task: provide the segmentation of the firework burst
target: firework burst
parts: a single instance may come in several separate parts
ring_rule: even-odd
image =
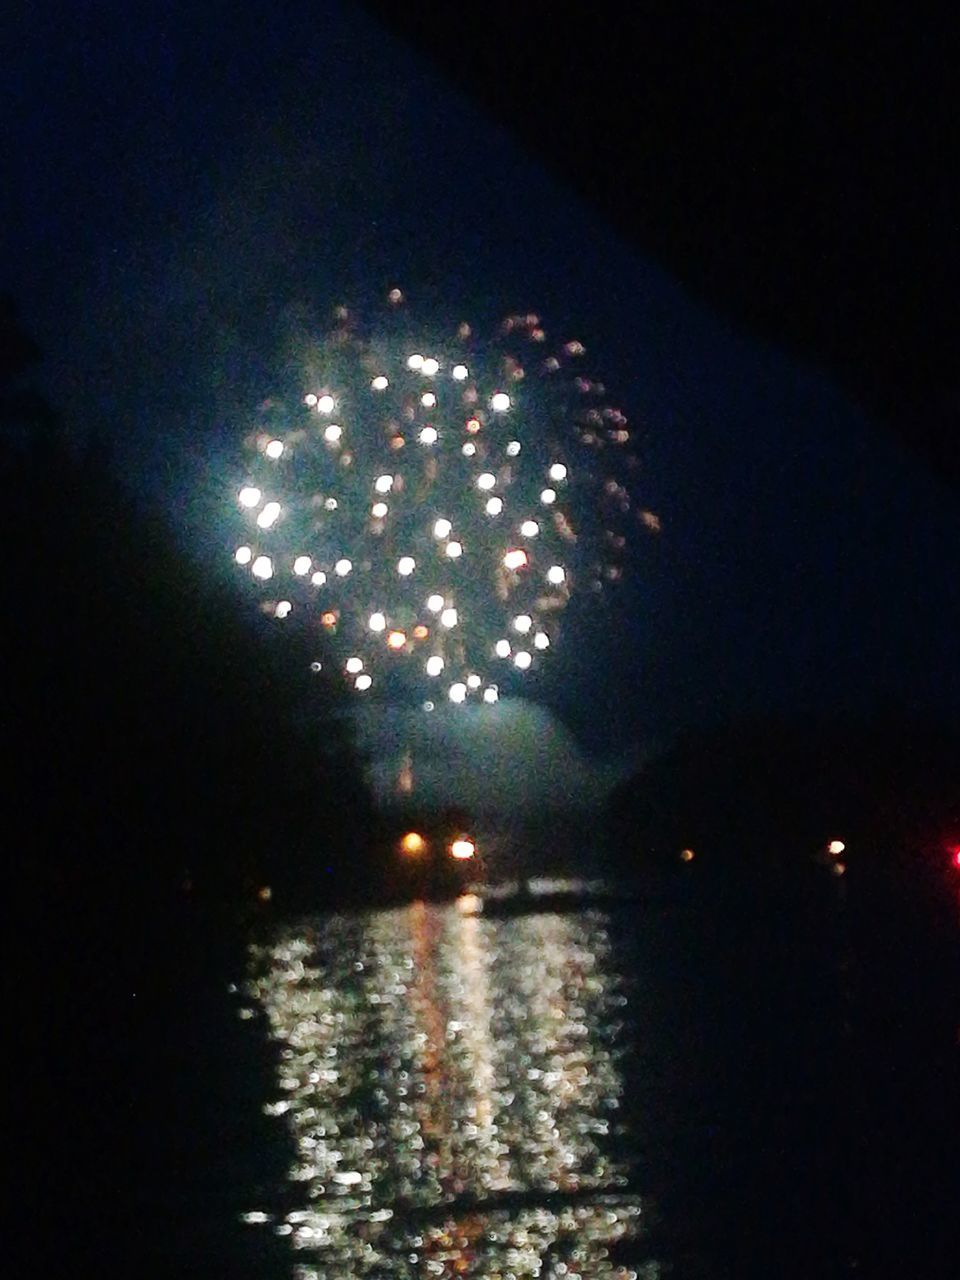
[[[394,290],[389,321],[378,336],[362,335],[345,311],[304,363],[303,381],[290,401],[268,400],[246,440],[245,472],[234,496],[245,534],[233,557],[260,589],[261,606],[279,619],[301,619],[326,631],[348,681],[357,690],[412,691],[421,697],[496,702],[500,691],[536,668],[560,639],[562,614],[576,592],[595,596],[620,577],[635,529],[653,530],[655,517],[638,507],[632,494],[636,460],[627,419],[608,401],[604,387],[580,372],[584,348],[574,340],[552,350],[537,315],[509,316],[491,340],[479,341],[464,323],[447,342],[415,341]]]

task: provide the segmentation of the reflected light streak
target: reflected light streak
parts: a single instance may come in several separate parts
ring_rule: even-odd
[[[275,1097],[264,1110],[289,1127],[299,1152],[289,1176],[286,1217],[267,1227],[290,1241],[303,1280],[351,1277],[579,1275],[584,1278],[625,1275],[609,1257],[612,1244],[637,1232],[641,1201],[629,1189],[629,1167],[613,1153],[608,1131],[619,1107],[622,1083],[617,1065],[625,984],[614,970],[607,923],[600,913],[530,914],[508,922],[421,903],[406,908],[356,917],[326,917],[253,949],[248,995],[261,1004],[280,1053]],[[265,1214],[252,1207],[244,1221],[264,1225]]]

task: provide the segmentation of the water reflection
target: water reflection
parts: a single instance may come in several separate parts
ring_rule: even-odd
[[[354,1276],[624,1277],[636,1273],[616,1262],[613,1246],[638,1233],[641,1208],[618,1130],[622,1084],[617,1062],[624,1043],[625,982],[613,969],[607,921],[600,913],[536,914],[501,922],[461,913],[456,908],[416,904],[400,910],[355,917],[334,917],[293,930],[255,952],[251,988],[282,1047],[278,1096],[267,1107],[291,1126],[299,1156],[289,1175],[297,1204],[271,1227],[290,1240],[302,1280]],[[266,1216],[254,1207],[249,1222]]]

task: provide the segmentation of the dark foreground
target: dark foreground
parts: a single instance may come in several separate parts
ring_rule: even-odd
[[[28,1135],[21,1217],[38,1276],[65,1264],[97,1275],[204,1275],[321,1277],[453,1275],[742,1277],[954,1276],[954,1158],[957,1096],[956,901],[905,896],[898,886],[812,872],[789,884],[718,876],[696,862],[622,897],[622,880],[594,908],[541,884],[553,896],[515,910],[437,904],[263,923],[253,953],[191,930],[188,919],[170,939],[170,971],[135,994],[113,980],[109,938],[74,980],[83,999],[44,1009],[51,1031],[44,1060],[24,1064]]]

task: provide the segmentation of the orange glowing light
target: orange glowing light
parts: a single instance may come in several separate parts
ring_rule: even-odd
[[[427,843],[422,834],[412,831],[405,834],[400,841],[400,847],[403,852],[410,855],[416,855],[421,853],[427,848]]]
[[[429,634],[429,630],[424,624],[419,624],[413,628],[413,636],[417,639],[425,639]]]
[[[406,643],[406,636],[404,632],[395,630],[390,632],[387,639],[388,647],[394,650],[399,650],[403,648]]]
[[[404,447],[405,443],[405,439],[401,436],[398,435],[391,438],[390,443],[391,449],[398,450]]]
[[[683,862],[688,863],[695,859],[695,854],[693,850],[685,847],[680,853],[680,857]]]
[[[337,614],[332,611],[326,611],[321,616],[321,622],[324,627],[332,627],[336,625],[337,619]]]
[[[258,889],[257,895],[258,899],[263,902],[271,901],[272,897],[272,890],[270,886],[264,886]]]
[[[476,852],[476,847],[474,842],[467,836],[460,836],[452,841],[449,848],[450,853],[453,858],[459,860],[467,860],[473,857]]]

